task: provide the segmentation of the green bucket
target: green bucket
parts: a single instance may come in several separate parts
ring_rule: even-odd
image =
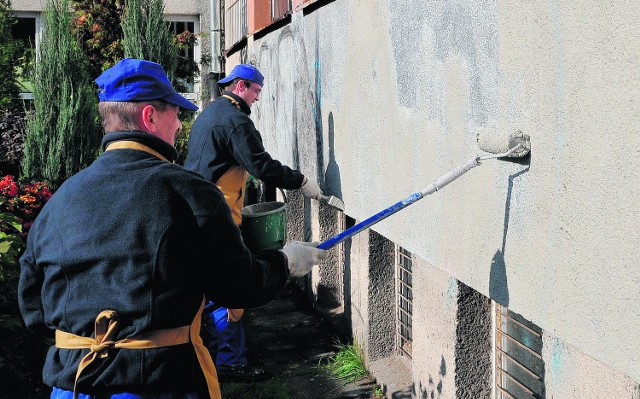
[[[254,253],[264,249],[280,249],[286,244],[286,203],[282,202],[272,201],[247,206],[242,209],[242,231],[243,239],[248,248]]]

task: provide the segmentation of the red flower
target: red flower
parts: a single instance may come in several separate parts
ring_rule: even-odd
[[[0,195],[7,197],[15,197],[18,193],[18,187],[14,180],[12,175],[6,175],[0,182]]]
[[[19,219],[23,226],[21,237],[25,238],[32,223],[44,205],[52,195],[48,185],[44,182],[34,182],[20,186],[14,179],[13,176],[8,175],[0,180],[0,196],[7,198],[0,206],[0,211],[12,212]]]

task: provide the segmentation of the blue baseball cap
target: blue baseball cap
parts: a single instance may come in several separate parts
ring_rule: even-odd
[[[218,85],[224,86],[228,83],[237,78],[240,78],[255,82],[262,86],[264,79],[263,75],[259,72],[257,68],[252,65],[246,64],[237,64],[233,69],[229,75],[222,79],[218,81]]]
[[[127,102],[148,101],[161,100],[187,110],[197,111],[198,107],[178,93],[172,86],[161,64],[149,61],[129,58],[125,58],[112,67],[104,71],[96,80],[99,87],[98,96],[100,101]]]

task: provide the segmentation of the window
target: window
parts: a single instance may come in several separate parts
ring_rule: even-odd
[[[271,19],[272,23],[280,20],[284,18],[291,13],[291,5],[289,0],[271,0]]]
[[[496,399],[544,399],[544,363],[542,359],[542,331],[539,327],[503,306],[496,304]]]
[[[15,39],[22,41],[25,52],[22,58],[23,65],[20,66],[20,75],[21,97],[24,99],[33,99],[33,85],[30,79],[29,75],[32,71],[25,71],[22,69],[32,69],[35,58],[41,32],[41,22],[39,13],[15,12],[17,22],[12,28],[12,34]]]
[[[397,311],[396,318],[396,336],[397,348],[400,354],[411,357],[412,353],[412,262],[411,253],[396,245],[396,307]]]
[[[247,36],[247,0],[231,0],[233,1],[225,2],[225,48],[228,51],[241,41]],[[230,5],[227,7],[227,3]]]
[[[197,80],[190,75],[194,68],[199,68],[199,61],[201,57],[201,51],[199,42],[194,42],[193,37],[200,33],[200,26],[198,16],[177,16],[167,15],[166,19],[169,23],[173,35],[180,35],[178,40],[185,43],[179,55],[178,66],[176,72],[177,83],[176,84],[177,88],[184,96],[193,101],[197,101],[198,84]]]

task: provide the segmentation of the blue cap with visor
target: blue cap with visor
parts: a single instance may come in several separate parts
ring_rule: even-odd
[[[229,75],[222,79],[218,81],[218,85],[224,86],[231,82],[233,79],[239,78],[251,81],[263,86],[264,77],[258,70],[255,66],[248,64],[237,64],[233,69]]]
[[[98,97],[101,102],[133,102],[161,100],[187,110],[195,111],[199,108],[177,92],[172,86],[161,64],[149,61],[129,58],[125,58],[112,67],[104,71],[96,80],[99,88]]]

